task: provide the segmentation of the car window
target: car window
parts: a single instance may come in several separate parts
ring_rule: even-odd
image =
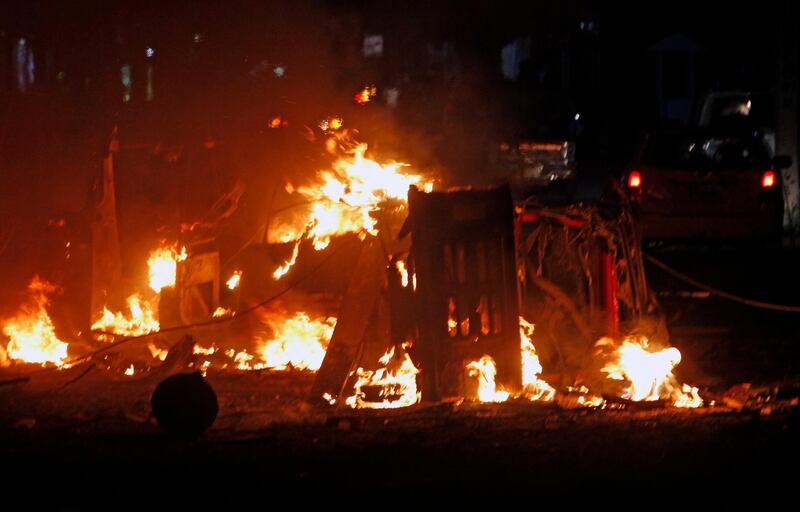
[[[736,137],[701,137],[679,136],[652,136],[647,142],[642,157],[642,162],[646,165],[659,167],[710,168],[744,168],[769,165],[769,159],[766,147],[761,139]]]

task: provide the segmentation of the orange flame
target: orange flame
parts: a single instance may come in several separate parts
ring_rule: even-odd
[[[357,380],[354,386],[354,392],[352,396],[346,398],[345,404],[353,408],[364,408],[381,409],[406,407],[419,403],[422,394],[417,390],[416,375],[420,372],[414,365],[408,353],[404,350],[401,356],[395,357],[395,347],[391,347],[378,361],[384,366],[374,371],[358,368],[355,373]],[[368,399],[365,387],[376,388],[380,402]],[[330,402],[330,397],[324,397]],[[408,345],[401,346],[405,349]]]
[[[160,292],[162,288],[174,286],[176,282],[177,263],[187,259],[186,247],[182,247],[180,253],[174,247],[163,247],[152,251],[148,260],[149,276],[149,285],[156,293]]]
[[[68,343],[62,341],[56,336],[54,326],[47,312],[46,308],[49,303],[48,295],[58,291],[57,287],[35,275],[28,286],[29,300],[16,316],[6,321],[3,327],[3,333],[10,339],[5,349],[8,359],[45,365],[51,363],[62,368],[66,363]]]
[[[677,348],[671,347],[659,350],[649,346],[649,340],[644,337],[628,337],[615,351],[612,359],[602,370],[610,379],[624,381],[629,384],[621,397],[634,401],[670,400],[677,407],[701,407],[703,402],[698,393],[698,389],[687,385],[680,385],[671,370],[681,362],[681,353]],[[613,341],[607,338],[603,338],[597,342],[598,347],[613,345]]]
[[[467,364],[468,375],[478,379],[478,400],[482,402],[503,402],[509,399],[510,394],[506,391],[498,390],[495,382],[496,370],[495,360],[490,355],[484,355],[477,361]]]
[[[265,368],[286,369],[290,367],[297,369],[315,371],[320,368],[336,323],[336,319],[332,317],[321,319],[312,319],[304,312],[298,312],[293,317],[285,319],[268,319],[267,321],[274,333],[272,338],[261,342],[259,352]]]
[[[139,336],[160,330],[160,328],[157,316],[157,311],[151,303],[146,301],[138,293],[128,297],[127,301],[128,307],[128,315],[121,312],[113,313],[105,306],[102,316],[91,326],[92,330],[107,332],[127,336]]]
[[[427,190],[432,190],[432,182],[424,182],[421,176],[400,171],[407,165],[401,163],[381,164],[364,156],[367,149],[366,144],[359,144],[352,150],[350,156],[338,160],[333,164],[332,169],[319,172],[313,184],[295,187],[289,184],[286,191],[301,195],[311,205],[291,223],[279,226],[274,235],[279,242],[298,242],[303,239],[309,239],[316,250],[322,250],[328,246],[332,237],[352,233],[377,235],[376,220],[372,215],[388,201],[394,200],[405,204],[406,195],[410,185],[421,185]],[[297,245],[291,259],[279,267],[273,274],[276,279],[284,275],[297,259]]]
[[[534,332],[534,324],[527,322],[521,315],[519,318],[519,324],[522,361],[522,382],[523,386],[522,395],[531,400],[553,401],[556,390],[538,376],[543,370],[534,346],[531,340]]]

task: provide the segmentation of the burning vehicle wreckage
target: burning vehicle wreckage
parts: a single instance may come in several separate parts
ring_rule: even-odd
[[[398,414],[501,414],[529,409],[570,410],[661,411],[758,408],[770,403],[771,394],[726,396],[681,382],[673,372],[683,356],[670,345],[664,321],[646,281],[636,224],[624,199],[607,203],[544,207],[531,200],[514,205],[509,187],[445,189],[406,165],[372,160],[364,144],[346,144],[337,158],[309,182],[285,184],[294,205],[271,214],[259,239],[223,261],[216,245],[225,220],[235,215],[244,187],[239,183],[217,202],[201,222],[183,228],[179,236],[152,249],[146,262],[147,280],[132,285],[121,277],[113,160],[119,145],[113,142],[104,163],[102,185],[92,227],[91,333],[63,332],[51,318],[51,298],[59,293],[59,285],[34,276],[17,314],[2,321],[0,384],[5,423],[20,427],[112,416],[143,424],[156,423],[169,431],[186,434],[255,430],[276,422],[301,422]],[[399,409],[394,412],[366,412],[359,409]]]

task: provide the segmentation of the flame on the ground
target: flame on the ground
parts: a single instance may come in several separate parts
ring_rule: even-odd
[[[298,312],[291,318],[267,318],[266,321],[274,333],[270,339],[262,341],[259,350],[259,354],[266,368],[285,369],[291,367],[296,369],[316,371],[320,368],[336,323],[336,318],[331,317],[312,319],[306,312]]]
[[[231,290],[235,290],[239,286],[242,274],[242,270],[237,270],[233,272],[233,273],[226,283],[226,286]]]
[[[156,293],[160,292],[162,288],[174,286],[176,282],[177,263],[187,259],[186,247],[182,247],[180,253],[175,246],[170,247],[163,247],[152,251],[148,259],[149,279],[149,285]]]
[[[488,355],[484,355],[479,360],[471,362],[466,366],[469,376],[477,379],[478,386],[477,390],[478,400],[482,402],[503,402],[509,399],[510,394],[506,391],[498,390],[495,382],[496,370],[496,365],[494,359]]]
[[[534,324],[530,323],[521,316],[519,318],[520,344],[522,359],[522,380],[523,388],[522,392],[523,396],[533,401],[539,400],[546,401],[553,401],[555,394],[555,389],[539,377],[542,371],[542,367],[534,346],[531,340],[534,332]]]
[[[332,237],[350,233],[377,235],[377,220],[372,216],[386,201],[395,200],[404,205],[409,186],[418,184],[427,190],[432,189],[432,182],[424,182],[421,176],[405,171],[407,165],[402,163],[381,164],[364,156],[368,145],[360,144],[350,151],[349,155],[334,162],[331,169],[320,171],[312,184],[295,187],[289,184],[286,189],[303,197],[309,203],[305,211],[298,215],[289,223],[278,226],[274,236],[280,242],[298,242],[303,239],[309,239],[316,250],[322,250],[328,246]],[[296,246],[291,259],[276,270],[274,275],[276,279],[285,274],[295,261],[298,247]]]
[[[58,291],[57,287],[35,275],[28,286],[29,297],[27,301],[21,308],[17,315],[4,322],[2,332],[10,339],[5,349],[8,359],[31,363],[38,363],[44,365],[51,363],[60,367],[64,366],[67,355],[68,344],[62,341],[56,336],[54,326],[47,312],[46,308],[49,303],[48,295]]]
[[[91,326],[92,330],[112,333],[127,336],[138,336],[158,331],[160,327],[157,316],[157,311],[151,302],[147,301],[137,294],[128,297],[127,301],[128,309],[127,313],[119,312],[113,313],[105,306],[102,316]]]
[[[419,372],[405,350],[406,346],[404,343],[402,354],[395,355],[395,347],[391,347],[378,361],[384,366],[374,371],[358,368],[355,373],[356,379],[353,395],[346,398],[345,404],[353,408],[364,408],[381,409],[406,407],[419,403],[422,394],[417,390],[416,376]],[[379,402],[369,395],[375,395]],[[330,397],[325,398],[330,402]]]
[[[678,382],[671,370],[681,361],[681,352],[675,347],[660,349],[651,347],[648,339],[644,337],[629,337],[614,351],[612,360],[601,369],[608,378],[627,382],[628,386],[621,397],[634,401],[670,400],[675,407],[701,407],[703,402],[698,393],[698,389]],[[613,345],[613,341],[606,337],[598,341],[598,347]]]

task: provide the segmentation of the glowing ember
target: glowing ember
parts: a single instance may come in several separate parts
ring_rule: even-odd
[[[312,320],[305,312],[298,312],[292,318],[284,319],[266,319],[274,333],[272,339],[263,342],[259,350],[261,358],[266,368],[285,369],[291,366],[296,369],[316,371],[320,368],[336,323],[336,319],[332,317]]]
[[[407,407],[419,403],[422,394],[417,390],[416,375],[420,372],[414,365],[409,355],[403,350],[402,355],[395,356],[395,349],[393,346],[378,361],[384,366],[374,371],[358,368],[355,373],[357,380],[354,386],[354,394],[346,399],[345,404],[354,408],[366,408],[379,409]],[[368,397],[368,390],[374,390],[380,402]],[[328,401],[332,403],[329,396]],[[404,343],[403,348],[407,348]]]
[[[141,296],[134,294],[127,298],[128,310],[127,315],[121,312],[113,313],[106,308],[104,308],[103,316],[92,325],[92,330],[112,333],[127,336],[137,336],[146,334],[152,332],[158,331],[160,327],[157,317],[157,312],[151,303],[144,300]]]
[[[228,280],[225,285],[231,290],[235,290],[239,286],[242,274],[242,270],[236,270]]]
[[[9,339],[5,351],[9,359],[25,362],[45,364],[52,363],[60,367],[64,366],[67,355],[67,344],[57,338],[53,324],[46,310],[49,301],[47,296],[57,291],[57,287],[35,275],[28,286],[29,298],[28,302],[22,306],[20,312],[14,317],[9,319],[4,323],[2,331]]]
[[[432,183],[423,183],[421,176],[400,172],[406,165],[401,163],[381,164],[365,157],[367,146],[361,143],[351,152],[351,156],[336,161],[331,170],[320,171],[314,184],[295,188],[290,185],[286,190],[300,195],[310,203],[307,211],[297,219],[293,225],[284,225],[279,229],[281,242],[295,241],[305,238],[311,240],[316,250],[324,249],[330,242],[331,237],[348,233],[371,234],[376,236],[376,221],[371,214],[379,210],[386,201],[395,200],[404,205],[409,185],[423,185],[426,190],[432,189]]]
[[[478,390],[477,392],[479,401],[484,402],[503,402],[509,399],[509,392],[498,390],[495,383],[496,369],[495,361],[489,355],[484,355],[480,360],[469,363],[466,367],[470,377],[478,378]]]
[[[601,370],[612,380],[626,381],[629,385],[621,397],[635,401],[671,400],[676,407],[700,407],[703,403],[695,388],[679,384],[671,371],[681,360],[680,350],[672,347],[659,350],[649,347],[649,339],[642,337],[626,338],[613,354],[614,359]],[[611,340],[604,338],[598,341],[599,346],[614,344]]]
[[[358,92],[354,96],[354,100],[360,105],[364,105],[372,100],[376,96],[377,92],[376,86],[372,85],[366,87]]]
[[[158,248],[152,251],[148,260],[149,276],[149,285],[156,293],[160,292],[162,288],[167,287],[174,286],[176,282],[177,263],[186,260],[187,256],[186,249],[184,246],[179,254],[175,247]]]
[[[550,386],[547,382],[539,378],[542,368],[534,346],[531,340],[535,326],[520,316],[519,318],[520,328],[520,337],[522,361],[522,372],[523,396],[533,401],[539,400],[546,401],[552,401],[555,395],[555,389]]]

